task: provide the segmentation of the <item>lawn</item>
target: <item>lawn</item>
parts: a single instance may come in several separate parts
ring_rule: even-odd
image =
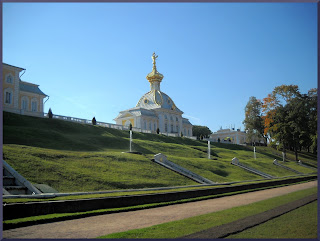
[[[202,215],[185,219],[152,226],[147,228],[125,231],[127,232],[115,233],[99,237],[100,238],[110,239],[114,238],[125,239],[141,239],[145,238],[150,239],[177,238],[224,224],[228,223],[263,212],[304,197],[317,192],[317,188],[312,188],[295,192],[278,197],[276,197],[265,200],[247,205],[233,208],[217,212]],[[317,224],[312,219],[313,226]],[[287,224],[283,225],[283,229],[286,228]],[[267,234],[264,238],[270,238]]]
[[[317,201],[309,204],[292,211],[277,218],[268,221],[262,224],[239,233],[234,235],[231,235],[225,238],[238,239],[260,239],[269,238],[276,239],[280,238],[293,239],[317,239]]]

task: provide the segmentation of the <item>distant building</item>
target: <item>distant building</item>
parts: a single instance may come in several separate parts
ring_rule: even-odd
[[[39,88],[39,85],[22,81],[19,76],[21,71],[24,71],[25,69],[7,64],[3,63],[2,65],[3,69],[3,83],[2,81],[3,86],[2,90],[3,96],[3,110],[6,111],[26,115],[36,116],[43,117],[43,100],[47,95],[42,92]]]
[[[153,69],[146,77],[150,84],[151,90],[142,96],[135,107],[127,110],[121,111],[118,116],[114,119],[118,125],[129,126],[131,122],[133,128],[134,127],[139,128],[155,133],[158,127],[161,133],[173,133],[178,136],[182,134],[185,136],[192,136],[192,125],[187,118],[182,117],[183,112],[177,107],[172,99],[166,94],[160,90],[160,84],[164,76],[156,70],[156,59],[157,57],[154,52],[152,56],[153,62]]]
[[[241,144],[245,144],[246,142],[246,134],[244,131],[240,131],[240,129],[235,130],[233,129],[221,129],[211,134],[209,139],[214,142],[218,142],[219,140],[217,139],[220,139],[220,142],[223,143]]]

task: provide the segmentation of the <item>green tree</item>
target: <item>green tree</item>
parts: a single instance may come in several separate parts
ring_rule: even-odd
[[[193,135],[197,137],[197,139],[200,139],[200,136],[202,136],[202,138],[209,138],[209,137],[212,133],[212,132],[207,126],[203,126],[195,125],[192,127],[192,131]]]
[[[132,130],[132,124],[130,122],[129,129],[130,130]]]
[[[274,141],[279,143],[278,149],[282,149],[284,153],[289,149],[295,152],[296,161],[298,161],[298,153],[303,147],[309,151],[310,147],[315,151],[317,132],[316,128],[317,118],[317,98],[316,89],[312,89],[306,94],[301,94],[298,89],[298,86],[294,85],[281,85],[283,86],[276,87],[272,93],[268,95],[268,97],[264,99],[263,107],[264,113],[264,121],[265,133],[268,133]]]
[[[266,145],[267,143],[267,136],[264,135],[264,122],[262,116],[262,103],[260,100],[256,99],[257,98],[253,96],[251,97],[250,97],[248,102],[245,108],[245,121],[244,119],[243,123],[245,126],[245,130],[247,134],[247,141],[253,143],[254,143],[261,138],[263,138]]]

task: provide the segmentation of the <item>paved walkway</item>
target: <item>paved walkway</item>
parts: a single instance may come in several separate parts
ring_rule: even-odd
[[[147,227],[159,224],[182,219],[212,212],[228,209],[233,207],[245,205],[270,198],[287,194],[292,192],[318,186],[316,181],[272,189],[253,192],[226,197],[201,201],[155,208],[150,209],[119,213],[101,215],[72,220],[31,226],[7,230],[3,231],[3,238],[28,239],[44,239],[49,238],[53,239],[70,238],[76,239],[87,238],[93,238],[112,233]]]

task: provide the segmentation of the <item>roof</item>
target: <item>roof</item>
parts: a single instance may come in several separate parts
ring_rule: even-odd
[[[180,109],[176,107],[176,106],[170,97],[166,94],[165,93],[158,90],[151,90],[142,96],[138,102],[136,106],[136,107],[140,107],[142,108],[151,110],[152,109],[157,109],[161,108],[171,110],[173,110],[177,112],[183,113]]]
[[[23,68],[11,65],[4,63],[2,64],[5,65],[19,69],[20,69],[21,71],[26,69]]]
[[[39,88],[38,85],[33,84],[21,81],[20,82],[19,87],[20,85],[20,91],[22,91],[34,93],[41,95],[48,96],[42,92]]]
[[[184,118],[182,118],[182,122],[183,124],[187,124],[192,125],[189,121],[188,119]]]
[[[125,115],[129,114],[135,116],[141,116],[141,115],[153,117],[157,117],[157,114],[152,110],[145,109],[137,107],[135,107],[127,110],[121,111],[117,117],[114,120],[125,117],[128,117]]]

